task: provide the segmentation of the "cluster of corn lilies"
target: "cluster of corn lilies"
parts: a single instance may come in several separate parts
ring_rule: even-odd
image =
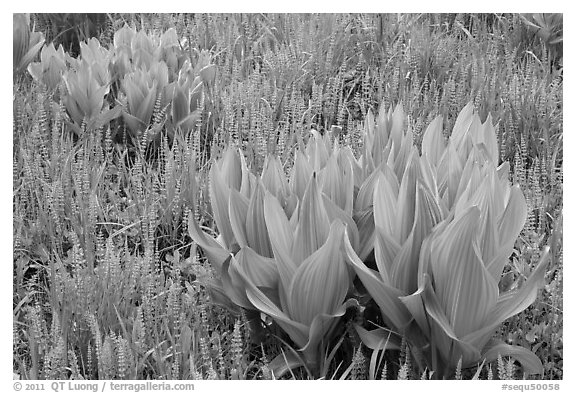
[[[350,306],[358,306],[353,280],[357,276],[370,296],[379,307],[387,328],[406,339],[422,364],[441,378],[454,371],[459,363],[466,368],[508,354],[521,362],[528,373],[542,373],[542,364],[530,350],[494,341],[491,337],[503,321],[525,309],[534,301],[545,272],[547,249],[528,279],[509,292],[500,293],[498,283],[526,219],[527,205],[520,188],[509,184],[509,164],[498,165],[498,149],[495,131],[490,116],[483,124],[470,103],[460,113],[450,138],[444,138],[441,118],[435,119],[425,131],[420,152],[413,144],[412,132],[404,130],[404,115],[400,106],[387,112],[382,107],[376,119],[369,113],[366,123],[362,154],[357,159],[349,147],[343,147],[328,134],[323,136],[313,131],[306,145],[297,150],[288,176],[277,157],[268,156],[260,177],[251,173],[240,151],[230,146],[211,168],[209,193],[218,234],[215,238],[191,219],[188,227],[192,239],[202,247],[218,278],[212,285],[232,303],[247,310],[255,310],[272,318],[290,337],[302,356],[303,363],[318,374],[339,319]],[[358,329],[367,345],[373,348],[383,331]]]
[[[80,56],[76,59],[68,55],[61,46],[57,50],[52,43],[42,48],[39,62],[31,63],[45,41],[36,33],[30,34],[25,16],[21,15],[15,24],[14,63],[17,68],[27,68],[34,79],[53,92],[63,83],[66,89],[63,101],[72,122],[73,130],[80,133],[82,125],[92,129],[106,124],[116,117],[121,116],[131,136],[136,137],[147,131],[152,132],[155,125],[165,126],[172,133],[179,129],[186,133],[193,130],[200,115],[202,95],[205,87],[214,85],[217,69],[210,63],[210,57],[207,52],[198,53],[197,59],[191,60],[179,41],[175,31],[172,27],[159,37],[125,26],[114,34],[114,46],[104,49],[96,38],[80,43]],[[15,35],[17,27],[28,34]],[[154,118],[160,112],[166,115]],[[17,44],[16,37],[21,37]],[[109,96],[113,91],[114,97]]]

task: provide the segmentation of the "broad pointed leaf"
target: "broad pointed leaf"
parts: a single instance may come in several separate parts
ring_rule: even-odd
[[[451,325],[458,337],[462,337],[478,328],[496,303],[498,295],[497,283],[491,277],[480,259],[475,240],[477,229],[476,225],[480,214],[479,208],[473,207],[449,225],[443,234],[438,237],[433,248],[431,265],[434,276],[434,287]]]
[[[374,271],[365,266],[363,262],[358,257],[354,251],[347,237],[345,237],[344,244],[347,258],[347,262],[351,264],[359,278],[379,307],[384,318],[392,323],[395,328],[400,331],[410,322],[411,317],[404,305],[400,302],[399,297],[406,295],[399,290],[383,283]]]
[[[220,272],[223,262],[229,257],[230,253],[223,245],[219,243],[213,238],[205,234],[200,228],[192,214],[188,221],[188,229],[190,236],[198,245],[204,249],[213,268]]]
[[[216,165],[213,165],[210,171],[210,178],[209,191],[211,203],[214,214],[214,218],[219,231],[224,240],[224,246],[229,249],[235,241],[233,232],[230,224],[229,209],[229,199],[230,189],[228,185],[226,185],[223,179],[223,175]]]
[[[263,186],[259,183],[250,201],[246,217],[246,232],[249,245],[259,254],[266,257],[273,257],[273,254],[270,242],[268,229],[266,225],[264,210],[264,198],[265,192]]]
[[[526,348],[519,346],[513,346],[501,342],[491,345],[489,348],[483,355],[487,362],[497,360],[498,356],[510,356],[519,361],[527,374],[543,374],[544,370],[543,366],[539,358],[533,352]]]
[[[333,314],[342,303],[348,290],[349,278],[341,247],[345,227],[338,219],[332,223],[329,235],[325,243],[302,263],[294,275],[289,291],[289,302],[290,316],[295,320],[307,325],[311,324],[315,316],[321,314]]]
[[[315,175],[314,175],[307,188],[298,212],[298,222],[295,233],[295,239],[292,251],[292,255],[295,263],[299,265],[326,242],[330,228],[330,224],[322,199]]]
[[[240,247],[245,247],[249,245],[246,229],[246,218],[249,202],[244,196],[234,189],[230,189],[229,208],[230,225],[235,239]]]
[[[446,146],[446,142],[442,132],[443,119],[442,116],[437,116],[429,125],[424,133],[422,141],[422,154],[428,157],[430,163],[436,167],[438,164]]]

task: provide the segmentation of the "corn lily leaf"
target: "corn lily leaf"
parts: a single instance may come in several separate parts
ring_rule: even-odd
[[[365,123],[364,128],[364,139],[365,155],[371,159],[376,159],[378,155],[382,150],[380,147],[381,142],[385,144],[388,140],[382,141],[382,140],[380,135],[376,135],[375,121],[373,113],[371,109],[369,109],[366,115]]]
[[[498,212],[494,205],[499,204],[500,195],[483,196],[486,199],[490,198],[491,204],[487,204],[483,209],[485,212],[482,224],[485,228],[483,232],[481,242],[483,259],[486,265],[488,270],[495,280],[499,281],[503,270],[508,258],[512,252],[514,244],[524,225],[527,215],[527,207],[525,199],[519,187],[519,185],[511,188],[509,193],[510,197],[507,203],[506,208],[499,217],[495,217],[494,211]],[[484,203],[481,199],[477,198],[479,202]]]
[[[390,165],[393,169],[398,179],[402,179],[405,171],[410,160],[412,156],[418,157],[418,152],[416,148],[413,144],[413,134],[411,130],[408,130],[406,134],[403,136],[402,141],[397,153],[394,158],[393,165]]]
[[[114,34],[114,46],[116,51],[121,50],[131,53],[131,46],[132,40],[136,34],[136,29],[132,28],[125,24],[121,29],[117,30]]]
[[[157,97],[157,87],[156,82],[153,82],[152,86],[146,93],[136,109],[132,114],[146,127],[148,126],[151,120],[153,112],[154,105]]]
[[[250,281],[246,279],[246,295],[249,300],[258,310],[274,319],[280,326],[300,348],[304,347],[308,341],[309,328],[304,324],[293,320],[283,311],[267,296],[259,289],[255,285],[251,285]],[[243,274],[241,270],[239,274]]]
[[[473,114],[471,123],[466,132],[466,135],[470,137],[474,146],[478,144],[483,143],[483,137],[484,137],[483,133],[481,120],[477,114]]]
[[[446,141],[442,133],[443,120],[442,116],[437,116],[429,125],[424,133],[422,141],[422,155],[427,157],[427,158],[432,165],[436,167],[438,164],[446,147]]]
[[[242,170],[242,163],[241,154],[234,147],[230,147],[225,150],[222,158],[218,163],[221,175],[225,185],[239,191],[241,190],[241,183],[244,177]],[[248,198],[248,195],[243,195]]]
[[[354,220],[357,224],[359,236],[358,256],[361,260],[365,260],[370,255],[374,249],[375,227],[373,211],[373,206],[367,209],[354,215]]]
[[[243,268],[239,268],[237,272],[246,280],[246,292],[248,300],[258,309],[271,317],[284,329],[303,352],[304,356],[310,364],[314,364],[318,361],[319,347],[326,339],[336,322],[336,318],[343,315],[347,307],[357,303],[353,300],[343,303],[348,286],[348,272],[341,253],[341,246],[344,235],[344,226],[340,221],[335,221],[330,228],[330,233],[326,242],[314,253],[307,258],[297,270],[288,288],[287,309],[283,310],[250,280]],[[279,209],[277,204],[275,210]]]
[[[207,235],[203,232],[194,218],[192,214],[188,221],[188,232],[193,241],[197,243],[206,253],[209,261],[214,268],[218,271],[222,270],[222,265],[231,253],[224,246],[215,239]]]
[[[329,155],[326,144],[323,140],[322,136],[316,130],[312,130],[311,133],[312,135],[306,147],[306,153],[310,165],[315,172],[318,172],[325,166],[328,159]]]
[[[483,125],[483,140],[484,144],[493,164],[496,165],[498,164],[499,156],[498,142],[497,140],[495,127],[492,123],[492,115],[489,113]]]
[[[397,230],[393,231],[398,234],[396,238],[399,243],[402,244],[406,241],[411,231],[414,224],[416,199],[416,188],[417,180],[420,176],[420,167],[417,155],[412,155],[401,182],[397,202],[398,200],[396,211],[397,215],[396,222]]]
[[[340,150],[338,157],[338,161],[341,173],[343,173],[343,179],[341,185],[341,193],[343,194],[344,202],[343,209],[350,217],[353,213],[354,201],[354,184],[355,180],[354,167],[355,162],[352,151],[348,146],[344,149]]]
[[[246,232],[248,243],[259,254],[266,257],[272,257],[273,254],[270,242],[268,229],[266,225],[264,210],[264,197],[265,193],[263,185],[259,182],[248,206],[246,217]]]
[[[26,69],[28,65],[32,62],[44,44],[45,43],[45,39],[42,33],[37,32],[27,33],[30,35],[25,35],[22,42],[22,47],[18,49],[14,45],[13,49],[14,59],[13,67],[18,71]],[[19,33],[15,32],[14,40]],[[28,29],[28,25],[24,28]],[[30,41],[26,42],[23,40],[28,40]]]
[[[549,247],[547,245],[543,251],[540,260],[528,279],[523,283],[520,289],[510,291],[500,295],[496,303],[482,322],[477,330],[464,337],[463,340],[482,347],[489,339],[494,330],[505,320],[521,312],[533,303],[536,299],[538,290],[543,284],[548,262]]]
[[[174,91],[174,96],[172,100],[172,119],[174,123],[178,124],[182,122],[189,116],[190,112],[190,104],[189,91],[180,86],[176,85]]]
[[[348,162],[352,166],[352,170],[354,179],[354,186],[359,187],[361,183],[356,181],[361,179],[359,176],[362,170],[360,162],[356,159],[352,150],[350,146],[345,146],[340,149],[339,157],[338,157],[341,168],[345,168]]]
[[[160,46],[165,49],[168,49],[176,47],[180,47],[180,45],[177,34],[176,30],[172,27],[165,32],[161,35],[160,40]]]
[[[13,13],[13,68],[16,69],[20,65],[20,61],[26,53],[30,44],[30,15],[21,13]]]
[[[497,302],[486,311],[482,311],[484,304],[469,305],[471,310],[479,310],[477,314],[485,314],[484,319],[480,320],[472,314],[470,319],[475,321],[475,325],[468,327],[473,329],[470,333],[463,335],[456,332],[458,322],[448,314],[456,307],[444,304],[442,298],[437,295],[440,285],[435,275],[434,280],[434,288],[426,273],[420,283],[418,291],[411,295],[402,297],[402,301],[410,311],[424,334],[431,340],[443,359],[445,364],[454,367],[461,355],[463,360],[463,367],[467,367],[479,361],[480,352],[487,353],[488,349],[487,344],[497,327],[506,319],[522,311],[535,300],[537,291],[543,280],[546,266],[547,248],[539,264],[530,277],[519,290],[509,292],[499,296]],[[424,242],[422,253],[424,254],[441,247],[447,247],[442,242],[443,237],[453,236],[459,226],[461,233],[466,231],[461,227],[469,224],[462,224],[468,220],[470,225],[474,225],[474,220],[478,216],[477,208],[473,207],[464,215],[456,221],[438,231],[429,239]],[[529,372],[539,372],[538,364],[533,355],[521,349],[500,347],[500,350],[517,357],[522,361]],[[461,294],[457,297],[465,299],[472,295],[474,284],[461,285]],[[469,235],[463,234],[460,239],[455,238],[456,244],[467,244]],[[433,252],[429,262],[433,266],[438,253]],[[482,282],[482,277],[491,276],[486,274],[476,274],[475,279]],[[497,287],[490,290],[498,296],[498,291]],[[421,269],[426,269],[426,263],[421,261]],[[497,350],[493,350],[491,356],[497,355]],[[476,266],[482,265],[479,261],[475,261]],[[470,276],[475,274],[473,268],[470,272]],[[477,297],[485,298],[485,296],[477,295]],[[451,251],[448,255],[455,255]],[[474,257],[469,259],[474,262]]]
[[[237,271],[238,267],[231,268],[231,259],[234,258],[231,254],[224,262],[220,272],[222,285],[220,286],[219,291],[223,294],[224,302],[231,302],[233,304],[245,309],[254,309],[254,307],[246,296],[243,279]]]
[[[234,188],[230,188],[229,209],[230,225],[235,239],[240,247],[244,247],[249,246],[248,236],[247,234],[246,225],[247,213],[250,201]]]
[[[124,111],[121,112],[122,118],[128,127],[128,128],[132,133],[132,135],[137,135],[137,133],[145,128],[145,125],[141,120],[134,116]]]
[[[390,137],[395,147],[394,157],[398,154],[395,152],[400,149],[402,142],[404,122],[404,118],[405,118],[402,104],[399,102],[391,116]]]
[[[315,316],[312,321],[309,332],[309,339],[305,346],[301,348],[305,356],[310,362],[312,364],[314,364],[318,357],[318,349],[321,344],[327,345],[331,332],[337,323],[339,318],[343,316],[348,308],[358,307],[359,305],[356,299],[348,299],[347,301],[340,305],[330,314],[322,313]]]
[[[220,280],[208,280],[202,280],[198,279],[206,289],[210,298],[211,302],[224,308],[239,318],[242,314],[242,308],[238,306],[236,302],[230,298],[229,291],[224,291],[225,284]]]
[[[300,150],[295,153],[295,159],[293,168],[291,173],[290,180],[290,184],[293,191],[297,196],[299,200],[302,200],[307,187],[309,182],[312,177],[313,170],[305,156]]]
[[[464,165],[456,194],[456,199],[458,200],[462,199],[465,194],[468,201],[476,193],[485,177],[493,170],[493,166],[491,164],[487,164],[487,160],[481,151],[478,146],[474,146],[467,160]]]
[[[294,240],[293,232],[289,222],[277,199],[267,191],[264,200],[264,213],[267,227],[269,231],[270,243],[276,260],[280,282],[280,302],[283,309],[288,309],[288,301],[286,291],[290,285],[297,268],[296,263],[292,260],[291,251]]]
[[[501,237],[501,247],[508,253],[507,257],[511,254],[515,241],[518,237],[524,225],[527,218],[527,204],[519,185],[516,185],[511,188],[510,195],[505,211],[498,221],[498,232]],[[500,278],[504,266],[502,262],[499,264],[488,267],[494,277]]]
[[[476,224],[481,213],[477,207],[471,207],[458,219],[451,223],[441,235],[437,237],[432,249],[431,269],[434,277],[434,287],[440,301],[444,308],[448,319],[458,337],[462,337],[475,330],[476,327],[481,325],[496,303],[498,295],[498,287],[482,262],[476,242],[477,229]]]
[[[281,164],[278,158],[272,155],[267,155],[261,177],[262,182],[265,188],[269,191],[281,201],[284,202],[289,195],[289,186]]]
[[[397,217],[396,215],[397,211],[398,195],[394,193],[393,188],[387,178],[381,173],[376,180],[377,182],[374,188],[374,208],[373,212],[374,218],[374,224],[391,237],[395,235],[397,231]]]
[[[423,241],[432,231],[435,226],[440,222],[442,217],[439,208],[426,188],[422,184],[418,183],[416,189],[416,199],[414,224],[411,232],[408,238],[397,252],[389,269],[390,278],[392,285],[406,293],[412,293],[418,289],[418,273],[420,252]],[[378,237],[380,249],[382,248],[384,237]]]
[[[399,297],[406,295],[399,290],[389,285],[385,284],[376,272],[366,266],[358,257],[354,251],[346,235],[344,239],[344,244],[346,255],[346,260],[353,268],[367,290],[380,308],[383,318],[391,322],[394,327],[400,331],[406,327],[412,319],[406,308],[399,299]]]
[[[353,192],[353,184],[349,182],[344,184],[344,177],[340,172],[336,154],[334,152],[329,158],[326,165],[320,173],[318,177],[321,190],[327,196],[342,210],[346,209],[346,204],[350,199],[349,195],[351,196]]]
[[[404,296],[399,296],[399,300],[402,302],[409,312],[425,337],[429,340],[431,339],[432,331],[432,323],[429,318],[427,312],[424,302],[424,292],[429,284],[430,277],[425,272],[419,279],[419,287],[414,293]],[[449,345],[448,341],[444,340],[443,345]],[[430,242],[428,240],[425,244]]]
[[[390,126],[388,119],[391,116],[386,111],[385,105],[381,105],[378,112],[377,119],[377,123],[376,130],[381,136],[384,142],[384,146],[389,138]]]
[[[349,299],[342,305],[338,309],[334,315],[330,315],[322,314],[315,317],[310,328],[309,336],[309,340],[305,346],[299,349],[303,355],[298,354],[295,350],[290,347],[290,353],[283,353],[279,355],[270,363],[270,367],[276,377],[280,377],[291,369],[303,366],[310,373],[309,367],[316,367],[322,355],[319,350],[322,345],[326,346],[328,342],[327,338],[329,338],[338,318],[344,315],[347,309],[351,307],[358,307],[358,302],[354,299]],[[328,363],[332,357],[329,354]]]
[[[316,176],[317,175],[313,175],[304,195],[302,202],[298,209],[298,223],[295,232],[295,240],[293,245],[292,254],[294,262],[299,265],[308,257],[321,247],[321,245],[325,243],[330,229],[330,224],[322,199]]]
[[[211,64],[206,66],[199,71],[200,76],[205,83],[210,86],[213,86],[215,81],[217,68],[215,64]]]
[[[399,186],[398,181],[393,171],[386,163],[383,163],[369,175],[360,186],[354,204],[354,212],[361,212],[373,206],[374,189],[378,180],[379,180],[380,174],[384,174],[393,191],[394,195],[398,195]]]
[[[373,350],[400,350],[401,346],[401,337],[396,333],[387,329],[381,328],[377,328],[369,331],[358,325],[353,325],[360,338],[365,346]]]
[[[114,119],[120,116],[122,112],[121,106],[114,106],[116,107],[104,109],[100,114],[100,115],[93,119],[94,125],[90,128],[97,129],[103,127],[107,125]]]
[[[438,188],[438,177],[436,173],[436,167],[433,168],[427,157],[428,156],[421,156],[419,160],[420,164],[420,177],[419,179],[421,182],[428,190],[436,201],[439,203],[440,199],[440,196]]]
[[[448,208],[451,209],[456,199],[458,188],[460,181],[463,168],[452,140],[449,140],[438,169],[439,179],[439,191],[441,196],[445,198]]]
[[[497,174],[501,184],[506,188],[506,186],[509,186],[510,168],[510,164],[508,161],[504,161],[501,165],[497,167]],[[509,197],[505,194],[502,198],[506,199]]]
[[[352,217],[338,206],[329,198],[324,194],[322,195],[324,206],[326,210],[330,223],[334,222],[335,220],[339,220],[343,222],[347,229],[348,235],[351,243],[354,249],[359,250],[360,238],[359,232],[357,226]]]
[[[313,319],[320,314],[334,314],[336,310],[343,302],[347,292],[349,276],[341,249],[341,244],[345,229],[343,223],[337,220],[331,225],[329,235],[325,243],[302,263],[294,275],[291,285],[288,289],[289,309],[292,318],[307,325],[311,324]]]
[[[418,257],[420,249],[420,244],[417,244],[415,240],[414,233],[411,233],[395,256],[391,269],[389,271],[389,278],[392,285],[400,290],[404,293],[412,293],[417,289],[418,283],[417,281]]]
[[[458,338],[449,321],[444,310],[444,308],[432,287],[430,280],[425,279],[422,294],[422,303],[425,305],[426,313],[430,322],[430,329],[429,333],[430,340],[436,351],[441,354],[443,360],[441,363],[452,369],[457,365],[459,359],[462,358],[462,367],[468,367],[477,362],[481,356],[480,350],[467,342]]]
[[[245,292],[241,279],[248,279],[251,283],[260,288],[276,289],[278,282],[278,270],[274,259],[263,257],[249,247],[243,247],[232,259],[230,266],[230,274],[234,286],[240,286],[245,297]],[[241,277],[237,272],[240,268],[243,273]]]
[[[379,111],[377,121],[375,126],[367,127],[366,130],[368,131],[366,135],[367,158],[370,158],[376,166],[380,165],[383,162],[387,161],[391,150],[386,148],[390,139],[390,128],[391,124],[388,118],[390,115],[386,113],[384,106],[382,106]],[[366,122],[372,125],[373,117],[372,119],[367,116]]]
[[[34,79],[45,84],[50,89],[55,89],[62,80],[62,75],[67,71],[67,67],[63,47],[60,45],[57,51],[52,43],[48,44],[43,47],[41,53],[41,62],[37,63],[30,63],[28,66],[28,70]]]
[[[376,227],[375,233],[374,250],[374,255],[379,274],[382,280],[386,285],[395,286],[395,284],[391,278],[392,271],[396,262],[396,258],[402,248],[394,239],[379,227]]]
[[[488,204],[483,211],[479,225],[480,229],[480,234],[479,245],[483,262],[495,281],[498,282],[502,272],[496,276],[493,272],[490,271],[490,266],[488,263],[491,261],[496,260],[500,263],[511,254],[511,249],[504,249],[499,247],[500,240],[498,231],[497,230],[496,219],[493,210],[492,204]]]
[[[209,177],[210,175],[209,193],[214,215],[215,222],[222,237],[226,248],[230,249],[235,241],[233,232],[230,224],[229,209],[229,201],[230,187],[224,182],[223,175],[216,165],[213,165],[210,171]]]
[[[243,154],[239,154],[240,158],[241,174],[241,181],[240,192],[245,198],[249,199],[255,187],[256,178],[249,170],[247,166],[246,161]]]
[[[374,189],[379,178],[380,170],[375,170],[371,175],[367,177],[360,187],[355,201],[354,208],[354,212],[360,212],[364,211],[369,208],[373,205]]]
[[[451,142],[457,147],[460,146],[464,138],[468,133],[471,124],[473,119],[474,108],[472,100],[462,109],[457,117],[452,133],[450,137]]]
[[[485,193],[489,191],[485,189],[480,190],[481,183],[487,179],[481,175],[479,167],[474,167],[471,173],[466,176],[462,175],[462,180],[459,187],[453,208],[453,210],[456,216],[460,216],[468,207],[475,205],[474,200],[479,190]]]
[[[293,350],[287,352],[283,351],[273,359],[268,365],[275,379],[276,378],[280,378],[290,371],[299,367],[305,367],[306,363],[302,356]]]
[[[141,30],[132,36],[131,43],[131,51],[133,56],[133,60],[135,64],[142,68],[150,69],[149,68],[154,57],[154,53],[156,49],[156,47],[152,40],[144,31],[145,30]]]
[[[499,355],[502,356],[510,356],[520,362],[523,367],[524,372],[528,374],[543,374],[544,370],[543,366],[539,358],[533,352],[526,348],[519,346],[508,345],[502,342],[493,342],[488,345],[483,354],[484,359],[489,362],[492,361],[497,360]]]

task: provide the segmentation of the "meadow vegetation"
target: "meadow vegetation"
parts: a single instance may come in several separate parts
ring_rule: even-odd
[[[429,379],[563,379],[563,94],[562,19],[556,15],[474,14],[110,14],[97,15],[14,15],[13,153],[13,372],[22,379]],[[438,225],[433,240],[417,243],[422,254],[413,256],[414,267],[434,242],[452,251],[449,236],[483,211],[473,205],[449,224],[458,186],[441,180],[441,167],[452,174],[445,140],[456,140],[464,120],[482,127],[486,151],[463,145],[456,149],[463,159],[462,173],[499,184],[486,195],[517,195],[520,226],[494,284],[500,294],[525,290],[533,274],[541,272],[533,302],[492,329],[492,337],[530,352],[542,363],[536,374],[514,357],[493,353],[493,360],[478,361],[464,350],[457,356],[429,354],[415,343],[413,331],[394,326],[408,314],[385,312],[373,291],[372,271],[384,271],[379,262],[384,246],[364,248],[362,227],[387,227],[389,213],[371,198],[413,198],[412,206],[397,208],[416,221],[418,203],[437,204],[424,219]],[[263,289],[268,278],[232,269],[252,263],[279,263],[279,254],[303,261],[324,245],[347,244],[333,260],[343,261],[333,279],[345,286],[336,288],[328,337],[312,353],[300,351],[302,322],[291,333],[285,318],[272,313],[269,303],[290,304]],[[282,241],[265,232],[279,221],[296,228],[307,216],[317,234],[295,229],[294,239],[314,238],[305,256],[282,252]],[[362,183],[383,162],[387,166],[365,192]],[[405,176],[419,193],[403,195]],[[312,325],[312,315],[297,315],[292,307],[291,316]],[[327,178],[338,184],[330,195]],[[397,241],[408,239],[405,226]],[[349,180],[350,192],[338,193]],[[358,226],[356,244],[350,228]],[[296,270],[283,278],[305,275]],[[438,173],[438,185],[427,174]],[[366,333],[380,326],[379,335]]]

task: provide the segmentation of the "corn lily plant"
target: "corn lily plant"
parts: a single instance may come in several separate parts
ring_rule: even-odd
[[[354,189],[356,190],[353,207],[353,217],[358,227],[360,238],[360,259],[364,261],[368,260],[371,264],[375,263],[373,254],[376,234],[376,229],[374,219],[374,191],[381,174],[386,178],[391,189],[397,196],[400,185],[410,160],[418,154],[412,143],[412,134],[409,130],[405,135],[402,130],[403,124],[403,110],[399,104],[394,111],[386,112],[382,106],[376,120],[370,110],[368,114],[365,127],[364,148],[361,156],[357,161],[352,154],[348,154],[348,159],[353,169],[354,177]],[[406,240],[406,234],[410,231],[409,221],[413,220],[414,193],[410,191],[415,189],[415,181],[419,164],[415,162],[410,178],[406,180],[402,198],[411,198],[403,208],[402,213],[405,217],[402,237],[402,241]]]
[[[167,81],[167,69],[164,64],[164,67],[159,66],[156,71],[163,77],[154,77],[152,73],[148,71],[137,69],[133,72],[126,75],[122,82],[122,88],[125,95],[125,107],[122,113],[123,118],[130,131],[133,136],[139,135],[150,126],[158,92],[162,88],[158,85],[163,81]]]
[[[263,313],[274,319],[289,336],[301,352],[301,360],[293,356],[296,352],[287,354],[292,366],[306,365],[313,375],[319,375],[331,332],[349,305],[356,304],[354,300],[344,301],[351,284],[352,275],[344,260],[342,236],[347,227],[351,244],[358,245],[358,232],[350,214],[344,210],[352,210],[352,168],[343,166],[347,172],[340,176],[339,156],[338,150],[328,158],[318,174],[312,171],[295,169],[289,182],[277,157],[269,156],[266,160],[262,174],[258,179],[249,172],[242,155],[229,148],[222,158],[212,166],[210,174],[210,194],[214,216],[220,235],[215,238],[204,233],[192,219],[189,224],[190,235],[205,251],[210,262],[220,274],[220,293],[237,306]],[[304,184],[304,191],[300,199],[290,185]],[[294,168],[310,165],[302,154]],[[347,179],[348,187],[342,186],[341,179]],[[314,295],[315,291],[322,291],[321,296]],[[342,164],[349,162],[342,157]]]
[[[125,75],[133,70],[131,61],[132,57],[132,51],[131,46],[132,40],[136,33],[135,29],[129,27],[126,25],[114,33],[114,49],[111,64],[112,79],[115,81],[122,81]]]
[[[169,70],[170,82],[171,82],[177,79],[179,71],[182,68],[185,57],[182,50],[175,28],[170,28],[161,36],[159,48],[160,50],[159,59],[165,62]]]
[[[112,55],[110,51],[102,47],[96,38],[92,38],[87,42],[80,42],[81,59],[86,60],[91,66],[96,81],[102,86],[108,86],[111,82],[111,77],[109,69],[110,62]]]
[[[187,81],[182,84],[175,82],[172,90],[173,92],[170,116],[170,127],[174,130],[179,128],[186,134],[195,128],[196,122],[200,117],[201,112],[199,107],[199,94],[201,85],[196,85],[196,89],[191,91],[190,86],[190,82]]]
[[[81,60],[76,68],[72,68],[67,72],[63,76],[68,93],[64,99],[65,106],[70,116],[78,126],[85,122],[89,125],[94,123],[101,114],[104,104],[104,98],[109,91],[109,85],[100,85],[97,80],[94,74],[95,72],[91,65],[85,60]]]
[[[42,47],[45,41],[43,34],[39,32],[30,31],[30,14],[25,14],[13,13],[13,70],[15,73],[26,69],[29,64],[36,56]]]
[[[541,374],[543,370],[542,364],[536,355],[528,349],[492,340],[493,334],[502,322],[522,311],[535,301],[538,288],[545,277],[548,248],[545,249],[539,263],[530,276],[518,290],[500,293],[498,287],[499,275],[496,279],[489,269],[488,261],[483,260],[481,248],[482,239],[477,224],[483,214],[477,206],[471,206],[452,222],[439,226],[423,246],[419,279],[419,288],[414,294],[401,298],[430,344],[429,350],[423,351],[432,369],[438,373],[438,377],[443,377],[455,369],[460,359],[464,368],[472,366],[484,360],[489,361],[496,360],[499,355],[515,357],[524,367],[524,371],[531,374]]]
[[[158,47],[153,38],[147,35],[143,30],[141,30],[132,37],[131,46],[132,61],[135,69],[149,69],[152,64],[158,57]]]
[[[243,245],[255,253],[267,248],[266,244],[267,238],[260,239],[259,233],[265,232],[265,223],[261,214],[255,216],[253,212],[261,212],[263,200],[262,195],[263,189],[257,178],[248,170],[244,158],[236,149],[229,147],[224,153],[222,158],[217,161],[212,165],[209,176],[210,180],[209,191],[214,220],[219,233],[216,237],[205,232],[194,219],[190,219],[188,229],[191,237],[204,251],[210,264],[217,273],[217,277],[207,283],[215,301],[232,310],[238,306],[253,309],[233,284],[222,283],[223,270],[229,269],[224,265],[230,256],[237,253]],[[250,223],[247,223],[247,214],[249,207],[251,211]],[[271,258],[271,253],[264,253],[260,256]]]
[[[255,308],[274,319],[283,330],[288,334],[303,356],[300,364],[296,362],[291,365],[305,365],[317,377],[324,367],[321,363],[328,345],[332,339],[331,334],[340,317],[344,314],[347,308],[358,303],[353,299],[345,300],[351,281],[351,276],[346,264],[342,246],[346,228],[339,218],[331,218],[324,206],[324,201],[315,177],[310,181],[301,204],[296,212],[297,218],[290,222],[278,200],[270,193],[266,193],[264,200],[264,215],[277,269],[278,279],[276,291],[264,291],[257,285],[258,281],[248,274],[242,263],[232,260],[229,272],[241,276],[246,297]]]
[[[499,354],[515,356],[531,374],[542,370],[540,362],[530,351],[489,341],[493,332],[502,321],[521,311],[533,302],[544,273],[546,252],[531,276],[518,291],[499,294],[498,283],[505,265],[526,219],[526,203],[519,186],[509,186],[507,164],[496,169],[497,151],[491,124],[481,124],[477,115],[473,115],[472,106],[466,106],[457,120],[451,139],[445,142],[441,134],[441,124],[437,119],[424,134],[421,158],[412,150],[404,157],[402,146],[394,160],[389,159],[395,153],[394,142],[385,148],[389,165],[378,159],[370,159],[378,164],[378,170],[367,178],[366,183],[373,177],[374,254],[377,271],[370,269],[355,253],[351,244],[346,244],[347,259],[370,294],[379,306],[384,319],[390,327],[407,337],[410,343],[424,354],[427,367],[435,371],[437,377],[442,377],[461,360],[464,368],[484,359],[490,360]],[[385,138],[372,135],[365,150],[373,157],[377,156],[371,144]],[[406,162],[406,167],[399,171],[398,162]],[[402,181],[396,184],[394,174],[402,176]],[[363,339],[370,340],[369,333]]]
[[[53,43],[50,44],[43,47],[40,56],[40,62],[36,62],[28,64],[28,70],[29,72],[35,80],[45,85],[48,89],[52,91],[56,89],[62,80],[62,76],[68,69],[64,50],[61,44],[57,50],[56,50]]]
[[[218,272],[229,254],[239,250],[239,242],[235,237],[229,211],[231,195],[233,191],[239,192],[243,199],[239,199],[247,206],[256,186],[257,179],[249,170],[242,155],[234,147],[228,147],[221,158],[212,165],[209,175],[210,179],[209,191],[214,220],[219,233],[217,237],[207,235],[194,220],[190,221],[189,230],[191,237],[206,251],[209,262]]]
[[[132,56],[132,52],[131,48],[133,39],[136,34],[136,29],[132,28],[125,24],[123,27],[115,32],[113,41],[114,43],[115,53],[125,52],[130,59]]]

